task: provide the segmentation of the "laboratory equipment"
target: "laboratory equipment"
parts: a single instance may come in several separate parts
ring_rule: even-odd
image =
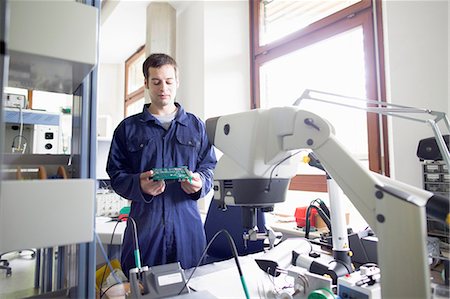
[[[27,105],[27,101],[25,95],[17,94],[6,93],[4,101],[4,107],[12,107],[16,108],[25,109]]]
[[[4,108],[5,114],[5,134],[4,153],[38,154],[58,154],[62,152],[60,148],[60,142],[61,133],[59,129],[60,125],[60,114],[51,112],[27,109],[8,108]]]
[[[294,107],[278,107],[269,109],[260,109],[207,119],[206,124],[209,141],[223,152],[224,156],[219,160],[215,171],[214,198],[222,204],[255,207],[268,206],[284,200],[289,180],[296,174],[298,162],[293,151],[301,149],[309,149],[313,151],[328,173],[348,197],[378,236],[379,241],[378,258],[381,271],[381,290],[383,298],[414,297],[429,298],[431,290],[426,247],[426,213],[444,222],[450,220],[448,199],[437,196],[429,192],[372,172],[362,166],[334,136],[334,129],[330,123],[316,114]],[[400,211],[403,218],[397,217]]]
[[[121,213],[120,213],[123,208],[129,206],[129,202],[116,193],[112,191],[102,189],[98,189],[96,195],[96,203],[97,201],[96,210],[96,217],[119,217]]]
[[[373,265],[367,266],[362,266],[359,271],[353,273],[342,277],[338,277],[337,287],[337,291],[338,295],[342,298],[360,298],[377,299],[381,299],[380,276],[380,272],[379,268]]]
[[[417,156],[420,160],[421,161],[427,160],[438,161],[443,159],[440,149],[436,140],[434,137],[429,137],[431,138],[427,138],[420,140],[418,145],[417,152]],[[445,135],[443,136],[442,136],[447,148],[447,151],[449,151],[450,145],[450,135]]]
[[[422,162],[422,180],[424,189],[439,195],[446,197],[450,197],[450,174],[448,170],[448,165],[443,161],[435,161],[427,160]],[[448,244],[450,235],[449,226],[439,222],[432,218],[428,217],[427,222],[427,231],[429,236],[435,236],[440,238],[444,242]]]
[[[309,295],[313,292],[320,289],[327,290],[332,294],[332,279],[329,277],[323,275],[319,275],[308,271],[304,268],[299,268],[284,269],[279,267],[278,263],[273,261],[261,259],[256,259],[255,261],[262,270],[266,273],[270,275],[276,277],[285,274],[289,276],[294,278],[294,285],[293,290],[294,298],[303,299],[309,298]],[[284,297],[282,296],[279,298],[292,298],[291,294],[286,293]]]
[[[126,298],[139,299],[143,298],[148,299],[152,299],[169,297],[189,293],[189,288],[185,287],[186,281],[183,270],[178,262],[169,264],[150,267],[145,266],[140,268],[136,268],[130,269],[130,287],[131,291],[129,296]],[[140,288],[139,283],[142,283],[142,291]]]

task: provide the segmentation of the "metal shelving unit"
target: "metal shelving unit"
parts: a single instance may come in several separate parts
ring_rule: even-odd
[[[438,195],[449,198],[450,196],[450,176],[448,166],[444,161],[425,161],[422,163],[423,181],[423,188],[426,190]],[[449,229],[443,224],[428,217],[427,222],[428,235],[446,239],[447,244],[449,240]]]
[[[0,2],[0,87],[2,100],[4,86],[15,87],[73,94],[72,143],[71,154],[67,162],[70,166],[72,178],[92,184],[92,206],[95,200],[96,118],[96,96],[99,14],[100,0],[23,2],[6,0]],[[95,298],[95,239],[92,232],[92,240],[70,245],[63,244],[50,247],[58,250],[57,274],[50,271],[50,277],[35,280],[35,286],[40,288],[39,298],[50,297],[66,298],[70,296],[75,298]],[[11,184],[37,185],[36,190],[40,190],[48,185],[57,185],[55,180],[19,182],[6,180],[2,178],[0,182],[0,190],[10,198]],[[0,104],[0,148],[4,148],[4,122],[17,117],[16,112],[7,110]],[[0,229],[0,248],[12,246],[8,241],[11,234],[17,234],[19,241],[21,230],[17,230],[13,227],[9,229],[11,233]],[[0,162],[2,170],[19,161],[24,162],[28,157],[21,157],[17,159],[5,159],[4,154],[0,154]],[[44,165],[54,163],[54,157],[48,159],[41,154],[39,162]],[[5,208],[6,199],[0,196],[0,211],[3,215],[8,212]],[[65,217],[49,205],[46,210],[52,211],[53,217]],[[76,184],[77,180],[62,180],[61,186]],[[83,227],[83,232],[94,231],[94,221],[91,227]],[[64,254],[70,252],[68,263],[63,262]],[[33,113],[29,117],[43,116],[43,114]],[[64,196],[64,188],[60,188],[62,200]],[[28,120],[31,122],[44,121],[41,119]],[[94,212],[86,218],[94,219]],[[57,197],[51,193],[45,197]],[[41,215],[45,220],[48,215]],[[32,21],[34,25],[26,25]],[[51,43],[59,43],[52,47]],[[47,118],[46,122],[53,121]]]

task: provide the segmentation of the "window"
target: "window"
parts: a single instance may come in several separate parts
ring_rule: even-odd
[[[141,46],[130,58],[128,58],[125,63],[125,117],[131,115],[135,114],[142,111],[142,108],[145,101],[144,92],[144,77],[142,71],[142,66],[145,59],[145,46]]]
[[[253,64],[252,73],[253,90],[251,107],[256,108],[267,108],[278,106],[292,105],[305,89],[311,89],[353,97],[373,99],[384,98],[383,88],[379,92],[378,86],[383,87],[382,77],[377,76],[376,56],[373,11],[371,0],[351,1],[305,1],[259,0],[250,2],[251,27]],[[329,120],[336,129],[336,137],[359,159],[373,171],[388,174],[390,170],[381,166],[387,161],[382,159],[382,144],[386,149],[387,139],[380,139],[385,119],[380,123],[380,116],[359,110],[311,101],[304,101],[299,105],[303,109],[311,110]],[[326,177],[313,172],[304,174],[304,170],[291,181],[290,190],[326,191]],[[379,12],[379,3],[374,2]]]
[[[289,1],[265,0],[260,3],[260,25],[259,45],[265,45],[302,29],[315,22],[325,18],[332,14],[350,6],[355,3],[360,2],[360,0],[319,1],[315,0]]]

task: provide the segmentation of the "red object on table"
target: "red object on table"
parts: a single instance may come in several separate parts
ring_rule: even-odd
[[[308,208],[309,207],[297,207],[295,213],[295,217],[297,224],[298,227],[305,227],[306,225],[306,212]],[[309,222],[310,220],[310,226],[315,226],[316,224],[315,222],[317,211],[316,209],[310,209]]]

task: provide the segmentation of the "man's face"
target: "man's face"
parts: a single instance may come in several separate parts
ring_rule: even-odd
[[[163,107],[170,104],[173,104],[178,86],[178,82],[175,71],[174,67],[170,65],[164,65],[159,68],[149,68],[149,72],[148,79],[145,80],[145,85],[147,89],[148,87],[151,103],[159,107]]]

